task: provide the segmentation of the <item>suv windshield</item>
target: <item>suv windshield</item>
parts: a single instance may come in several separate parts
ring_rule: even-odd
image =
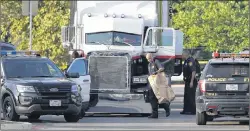
[[[126,46],[140,46],[141,44],[141,35],[134,34],[121,32],[109,31],[111,32],[105,32],[91,33],[87,33],[86,36],[86,44],[91,45],[97,45],[102,44],[109,45]]]
[[[54,63],[49,60],[43,59],[5,59],[3,62],[3,66],[5,74],[7,78],[17,78],[36,77],[64,77],[64,75],[61,71],[61,70],[57,68],[57,67]]]
[[[207,70],[205,78],[206,77],[220,77],[224,78],[239,77],[248,77],[249,75],[249,64],[246,63],[246,64],[241,63],[237,64],[230,64],[224,63],[226,64],[213,64],[209,65]]]

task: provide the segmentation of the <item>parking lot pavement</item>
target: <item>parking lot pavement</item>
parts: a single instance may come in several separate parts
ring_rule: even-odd
[[[32,129],[32,123],[26,122],[16,122],[1,120],[1,131],[8,130],[18,130],[16,129],[21,130],[28,130]]]
[[[146,117],[132,117],[118,116],[114,116],[108,115],[110,116],[96,117],[85,117],[77,123],[69,123],[65,122],[63,116],[42,116],[39,120],[32,122],[31,130],[68,130],[66,131],[75,130],[109,130],[109,131],[113,130],[117,131],[118,130],[144,130],[142,131],[149,130],[228,130],[226,131],[233,130],[238,131],[245,130],[249,130],[248,119],[241,118],[235,119],[237,118],[220,118],[216,119],[212,122],[208,122],[206,126],[199,126],[195,124],[195,115],[180,115],[180,111],[182,110],[183,102],[183,97],[177,97],[172,104],[171,102],[171,115],[166,118],[163,110],[159,109],[159,119],[149,119]],[[183,85],[181,86],[172,86],[176,94],[183,95]],[[21,122],[29,123],[26,117],[21,117]],[[239,121],[244,122],[242,125]]]

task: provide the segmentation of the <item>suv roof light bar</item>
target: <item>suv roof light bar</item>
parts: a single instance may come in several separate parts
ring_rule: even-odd
[[[38,51],[10,51],[2,50],[1,52],[1,56],[40,56],[40,52]]]
[[[223,53],[213,52],[212,56],[214,57],[212,58],[249,58],[249,54],[243,53],[245,54],[241,53]]]

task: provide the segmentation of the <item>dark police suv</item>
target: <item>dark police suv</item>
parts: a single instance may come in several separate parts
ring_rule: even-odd
[[[47,58],[39,57],[41,56],[34,52],[18,52],[14,51],[10,52],[6,51],[1,51],[1,61],[2,66],[1,79],[1,94],[0,96],[1,100],[1,104],[4,120],[17,121],[21,115],[26,115],[31,120],[39,119],[40,115],[64,115],[65,120],[68,122],[77,122],[80,118],[82,104],[82,100],[80,94],[80,89],[78,85],[66,77],[76,78],[80,75],[77,73],[67,74],[67,77],[60,70],[52,61]]]
[[[249,117],[249,58],[249,54],[242,54],[214,53],[215,58],[211,59],[205,67],[200,78],[197,90],[196,91],[196,125],[206,125],[206,121],[212,121],[214,118],[226,116],[239,117]]]

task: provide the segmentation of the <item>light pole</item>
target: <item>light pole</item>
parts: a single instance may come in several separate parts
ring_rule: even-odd
[[[29,7],[29,12],[30,16],[29,14],[30,20],[30,30],[29,43],[29,49],[31,52],[32,48],[32,5],[31,0],[29,1],[29,5],[30,9]]]

